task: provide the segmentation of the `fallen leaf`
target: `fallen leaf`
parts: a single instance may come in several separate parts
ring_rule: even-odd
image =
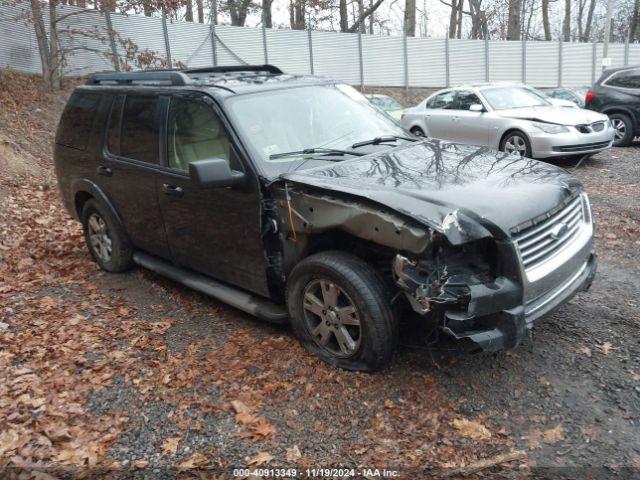
[[[586,355],[587,357],[591,357],[592,353],[590,348],[586,346],[582,346],[577,348],[574,350],[578,353]]]
[[[169,437],[162,445],[163,455],[170,454],[174,455],[176,454],[181,437]]]
[[[274,458],[272,455],[267,452],[259,452],[253,457],[248,461],[248,465],[252,465],[259,466],[263,464],[271,462]]]
[[[292,462],[294,462],[301,458],[302,455],[297,445],[295,445],[291,448],[286,448],[286,457],[287,461]]]
[[[561,424],[559,424],[555,427],[547,430],[545,430],[542,434],[543,441],[548,444],[554,444],[560,441],[564,440],[564,430]]]
[[[239,423],[243,425],[251,425],[255,423],[259,420],[259,417],[250,413],[243,412],[241,413],[237,413],[235,416],[235,420]]]
[[[602,354],[607,355],[612,351],[618,349],[609,342],[607,341],[597,346],[598,349]]]
[[[261,418],[255,425],[251,427],[252,433],[252,440],[256,441],[261,439],[265,439],[275,435],[276,429],[267,421]]]
[[[242,402],[238,400],[232,400],[231,404],[234,410],[237,414],[244,413],[251,413],[251,409],[245,404]]]
[[[196,452],[188,459],[180,463],[178,466],[181,469],[192,469],[202,465],[207,462],[207,457],[200,452]]]
[[[539,381],[540,385],[545,386],[549,386],[550,384],[550,383],[545,377],[541,377]]]
[[[142,469],[146,467],[150,463],[146,460],[142,459],[138,460],[137,460],[132,463],[132,466],[137,469]]]
[[[462,436],[476,440],[487,439],[491,437],[491,433],[485,426],[478,422],[465,419],[453,419],[453,427],[457,429]]]

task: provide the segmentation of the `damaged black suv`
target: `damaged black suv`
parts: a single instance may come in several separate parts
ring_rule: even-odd
[[[558,167],[485,148],[412,137],[351,87],[325,79],[287,75],[270,65],[174,71],[96,74],[73,93],[62,116],[56,139],[55,161],[61,194],[67,209],[82,222],[89,251],[100,266],[110,272],[123,272],[135,263],[259,317],[275,322],[289,322],[304,346],[328,362],[347,369],[374,370],[382,367],[392,358],[402,314],[408,312],[478,350],[492,351],[515,347],[535,321],[590,285],[597,266],[592,243],[593,225],[589,202],[578,181]]]

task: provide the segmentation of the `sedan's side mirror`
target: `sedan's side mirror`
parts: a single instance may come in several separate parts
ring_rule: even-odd
[[[484,112],[485,110],[483,105],[481,104],[472,104],[471,106],[470,104],[469,110],[473,112]]]
[[[189,164],[189,175],[192,181],[204,188],[213,188],[230,187],[238,185],[244,180],[244,173],[237,171],[231,170],[229,164],[226,160],[219,158],[208,159],[195,161]]]

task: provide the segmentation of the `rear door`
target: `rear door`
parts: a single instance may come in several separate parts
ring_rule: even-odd
[[[425,109],[427,133],[431,137],[448,140],[453,140],[451,131],[452,121],[452,110],[455,97],[455,91],[447,91],[439,94],[429,99],[426,105],[426,111]]]
[[[135,247],[165,258],[169,256],[168,246],[156,191],[155,182],[160,165],[159,148],[160,143],[159,124],[162,109],[161,100],[157,95],[149,94],[128,93],[114,96],[108,121],[101,161],[97,168],[99,184],[113,203],[124,224],[127,234]]]
[[[240,156],[235,142],[215,103],[211,98],[202,94],[190,93],[171,96],[166,121],[166,140],[163,145],[164,167],[157,180],[157,189],[173,261],[178,264],[257,293],[268,296],[264,250],[261,233],[261,201],[257,179]],[[228,162],[232,170],[243,171],[246,177],[244,186],[232,188],[203,188],[188,178],[189,162],[220,157]]]
[[[487,112],[482,112],[470,111],[470,107],[475,104],[484,105],[478,96],[473,91],[467,91],[461,90],[458,91],[451,111],[452,115],[451,136],[454,141],[467,144],[483,146],[488,145],[489,135],[489,125]]]

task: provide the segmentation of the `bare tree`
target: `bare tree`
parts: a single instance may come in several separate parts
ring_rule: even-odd
[[[294,29],[304,30],[306,27],[306,0],[292,0],[290,3],[290,12],[291,28]],[[346,3],[345,6],[346,9]]]
[[[262,16],[263,26],[266,28],[272,28],[272,6],[273,0],[262,0]]]
[[[458,22],[457,23],[458,13],[458,0],[452,0],[450,5],[451,9],[450,14],[448,34],[449,38],[456,38],[456,33]]]
[[[542,0],[542,20],[545,40],[550,42],[551,38],[551,33],[549,17],[549,6],[550,0]]]
[[[249,12],[249,8],[251,5],[251,0],[227,0],[226,4],[231,20],[231,24],[234,26],[244,26],[246,21],[247,16]]]
[[[508,5],[507,39],[508,40],[520,40],[521,30],[521,24],[522,4],[521,0],[509,0]]]
[[[353,33],[358,31],[367,19],[371,15],[380,7],[384,0],[376,0],[370,4],[368,8],[362,12],[351,26],[349,26],[349,21],[346,0],[339,0],[340,31],[345,32]]]
[[[204,23],[204,13],[203,0],[196,0],[196,6],[198,23]]]
[[[416,22],[416,0],[405,0],[404,21],[404,34],[411,37],[415,37]]]
[[[185,20],[189,22],[193,22],[193,9],[192,0],[184,0],[185,5],[186,7]]]
[[[596,6],[595,0],[590,0],[589,8],[587,17],[586,22],[583,33],[582,41],[587,42],[590,40],[592,26],[594,13],[595,9],[595,4]],[[637,13],[638,0],[635,0],[634,5],[634,15],[636,11]]]
[[[563,40],[568,43],[571,39],[571,0],[565,0],[565,6],[564,17],[562,26],[562,30]]]

